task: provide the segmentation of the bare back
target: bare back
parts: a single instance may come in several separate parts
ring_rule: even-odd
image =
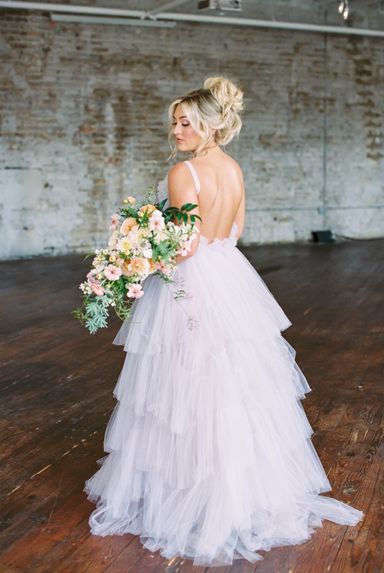
[[[217,238],[224,239],[230,235],[234,222],[238,229],[238,237],[242,233],[244,225],[245,209],[244,184],[241,169],[235,160],[223,152],[219,155],[207,157],[203,156],[197,157],[189,161],[187,167],[191,168],[191,176],[199,179],[194,183],[201,188],[198,191],[200,215],[202,219],[200,231],[210,242]]]

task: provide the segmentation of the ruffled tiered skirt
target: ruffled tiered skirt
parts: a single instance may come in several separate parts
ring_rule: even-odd
[[[145,295],[136,301],[130,318],[124,322],[113,343],[123,345],[127,355],[114,391],[117,403],[107,426],[104,443],[105,456],[98,461],[100,468],[85,484],[84,490],[96,506],[89,519],[91,533],[102,536],[129,533],[139,535],[144,547],[170,558],[176,555],[192,560],[195,565],[229,565],[233,559],[244,558],[252,562],[262,558],[258,550],[306,541],[325,518],[341,524],[355,525],[364,514],[342,502],[319,494],[330,490],[331,486],[311,441],[312,430],[300,401],[311,389],[295,361],[295,351],[281,334],[291,323],[259,275],[237,247],[233,236],[210,244],[202,236],[197,254],[178,265],[174,284],[167,284],[153,274],[143,283]]]

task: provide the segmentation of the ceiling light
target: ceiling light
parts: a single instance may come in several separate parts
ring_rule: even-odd
[[[242,0],[198,0],[197,6],[198,10],[205,10],[210,9],[214,10],[231,11],[242,11]]]
[[[339,3],[338,8],[338,12],[342,15],[345,20],[348,18],[349,12],[349,4],[348,0],[341,0]]]

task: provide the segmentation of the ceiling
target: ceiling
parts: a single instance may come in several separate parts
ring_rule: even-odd
[[[110,9],[119,9],[141,11],[158,11],[167,13],[196,15],[200,17],[215,16],[224,21],[231,18],[266,20],[273,22],[282,22],[332,26],[369,29],[384,31],[384,0],[349,0],[349,17],[345,21],[338,11],[339,0],[242,0],[242,11],[197,10],[198,0],[167,0],[45,0],[44,4],[52,6],[52,11],[59,12],[57,4],[69,6],[103,7]],[[3,7],[12,4],[12,0],[8,2],[0,2]]]

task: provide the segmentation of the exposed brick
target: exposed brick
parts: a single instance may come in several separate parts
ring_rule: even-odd
[[[239,138],[227,149],[242,165],[246,179],[247,216],[243,242],[308,241],[312,230],[329,228],[342,237],[365,238],[384,236],[384,146],[383,127],[384,39],[212,25],[180,24],[174,29],[142,28],[50,23],[48,13],[4,11],[0,12],[1,53],[0,114],[2,144],[0,149],[1,219],[5,238],[0,245],[0,258],[87,251],[106,242],[109,216],[127,193],[142,196],[146,189],[166,174],[168,153],[166,114],[169,103],[178,95],[201,84],[206,76],[223,74],[239,82],[245,92],[244,126]]]

